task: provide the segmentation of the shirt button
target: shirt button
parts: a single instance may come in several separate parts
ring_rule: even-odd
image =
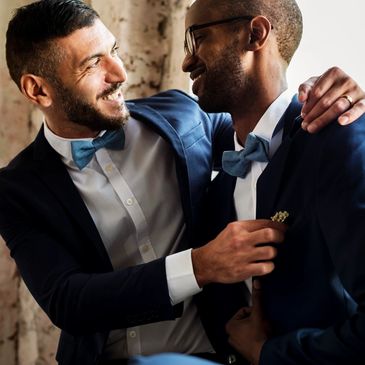
[[[126,200],[126,204],[129,206],[132,206],[134,202],[133,198],[130,198]]]
[[[142,251],[143,253],[147,253],[149,251],[149,247],[148,244],[146,244],[142,246]]]
[[[129,335],[131,338],[135,338],[136,336],[136,332],[135,331],[131,331],[130,330]]]
[[[107,164],[105,167],[105,169],[107,173],[111,173],[113,171],[113,167],[112,164]]]

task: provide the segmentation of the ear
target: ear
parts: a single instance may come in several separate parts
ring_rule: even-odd
[[[30,74],[26,74],[21,76],[20,84],[22,93],[33,103],[40,107],[44,108],[48,108],[52,104],[51,89],[50,85],[49,85],[44,78]]]
[[[273,28],[270,22],[266,17],[262,16],[258,16],[251,20],[250,27],[250,32],[249,43],[247,46],[247,50],[256,51],[264,47]]]

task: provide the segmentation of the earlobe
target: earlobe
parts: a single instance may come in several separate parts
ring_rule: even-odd
[[[49,87],[45,80],[41,77],[36,76],[31,74],[26,74],[21,77],[20,85],[22,93],[33,103],[40,107],[47,108],[52,104],[52,100],[51,96],[49,92]]]

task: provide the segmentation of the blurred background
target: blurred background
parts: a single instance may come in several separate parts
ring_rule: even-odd
[[[191,0],[88,0],[87,2],[97,10],[105,24],[109,27],[119,41],[122,56],[130,78],[124,92],[127,98],[146,96],[168,88],[177,88],[189,91],[189,78],[179,70],[183,56],[184,14]],[[365,73],[362,68],[365,63],[365,55],[363,43],[364,33],[363,17],[365,6],[360,0],[348,0],[344,3],[331,0],[297,0],[303,12],[305,26],[303,39],[290,67],[288,76],[290,89],[295,92],[299,84],[310,76],[319,75],[333,65],[338,65],[365,87]],[[5,245],[0,238],[0,365],[53,365],[58,337],[58,331],[38,308],[20,279],[14,264],[10,257]],[[8,75],[5,59],[5,34],[13,9],[31,2],[23,0],[1,0],[0,7],[0,167],[5,166],[11,158],[32,141],[40,126],[42,119],[41,114],[27,103]]]

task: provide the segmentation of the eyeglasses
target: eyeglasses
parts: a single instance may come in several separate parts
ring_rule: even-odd
[[[201,29],[216,25],[227,23],[240,20],[251,20],[255,17],[253,16],[241,16],[237,17],[233,17],[202,24],[197,25],[193,25],[186,29],[185,33],[184,48],[185,54],[188,54],[192,56],[195,54],[196,50],[196,43],[195,39],[194,34],[195,31]]]

